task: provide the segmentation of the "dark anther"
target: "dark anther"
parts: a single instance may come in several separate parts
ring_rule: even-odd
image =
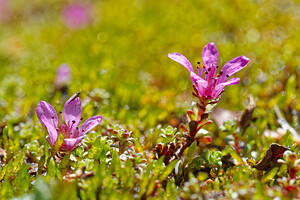
[[[58,112],[61,114],[62,114],[62,111]]]
[[[197,64],[200,65],[200,62],[198,60]]]
[[[229,76],[227,73],[226,77],[228,78]]]
[[[82,129],[82,133],[83,132],[86,130]]]
[[[80,120],[83,120],[83,118],[80,118]]]
[[[218,66],[217,64],[216,68],[220,67]]]
[[[206,68],[206,66],[203,66],[203,68]]]
[[[80,130],[78,129],[80,128],[76,127],[77,130]]]
[[[220,74],[221,77],[223,75],[223,71],[220,71],[219,75]]]
[[[73,120],[72,123],[75,123],[77,121]]]
[[[197,66],[197,69],[199,69],[199,66]]]
[[[220,76],[220,74],[217,74],[216,77],[219,78]]]
[[[208,71],[205,71],[206,76],[208,73]]]
[[[54,119],[54,116],[50,117],[53,119]]]
[[[208,71],[211,71],[211,68],[208,68]]]

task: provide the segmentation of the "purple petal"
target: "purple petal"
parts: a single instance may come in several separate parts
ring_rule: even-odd
[[[76,147],[77,144],[82,140],[83,136],[79,136],[81,137],[74,138],[70,138],[64,139],[65,147],[65,148],[67,151],[71,151],[74,147]]]
[[[193,72],[190,73],[190,78],[191,78],[193,82],[201,81],[205,81],[206,82],[204,79]]]
[[[75,97],[75,98],[72,97],[65,103],[63,111],[63,116],[66,123],[66,124],[69,128],[72,127],[71,132],[74,132],[76,128],[77,127],[78,127],[81,121],[81,111],[82,113],[81,101],[79,97]]]
[[[56,128],[58,124],[58,116],[56,112],[56,111],[52,105],[44,101],[40,101],[37,105],[36,111],[37,113],[38,118],[45,128],[48,129],[48,126],[51,126]]]
[[[71,69],[69,65],[69,64],[64,63],[60,65],[57,69],[56,77],[55,78],[54,83],[56,87],[60,89],[61,88],[64,86],[65,86],[70,82],[71,74]]]
[[[238,84],[240,80],[240,78],[236,77],[237,78],[233,78],[227,81],[228,82],[221,83],[217,85],[216,86],[213,91],[212,97],[215,98],[217,98],[221,92],[224,88],[225,86],[229,86],[234,84]]]
[[[53,147],[55,144],[57,140],[59,132],[58,134],[58,132],[56,128],[57,127],[54,127],[52,123],[48,121],[44,115],[43,116],[42,114],[41,119],[44,123],[45,128],[46,127],[48,134],[48,136],[46,138],[50,146]]]
[[[99,124],[100,124],[101,120],[102,120],[102,116],[94,116],[90,118],[83,123],[80,128],[79,136],[82,136],[91,130]]]
[[[189,72],[194,72],[194,70],[191,64],[187,58],[181,54],[179,53],[170,53],[169,52],[168,57],[171,59],[179,63],[189,70]]]
[[[92,5],[91,5],[84,1],[78,2],[80,1],[76,2],[73,2],[73,3],[69,5],[64,7],[62,14],[63,20],[66,26],[74,30],[83,28],[90,24],[92,21],[92,13],[91,11]]]
[[[208,68],[212,66],[217,66],[219,54],[217,49],[214,43],[208,43],[204,48],[202,53],[202,57],[203,65],[206,66],[205,70],[206,72]]]
[[[231,76],[235,73],[239,71],[245,67],[248,63],[250,59],[244,56],[240,56],[238,57],[237,57],[233,59],[228,62],[223,66],[222,70],[225,76],[226,75]]]
[[[205,90],[208,85],[208,82],[202,79],[203,80],[198,80],[197,83],[197,87],[199,95],[202,97],[205,95]]]
[[[244,56],[240,56],[231,60],[224,65],[220,72],[222,74],[219,79],[218,78],[217,84],[225,82],[230,76],[244,68],[248,63],[250,59]]]

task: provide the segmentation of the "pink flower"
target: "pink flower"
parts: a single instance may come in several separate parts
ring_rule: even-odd
[[[240,56],[233,59],[225,64],[221,70],[217,74],[218,66],[218,60],[219,54],[217,49],[214,43],[210,43],[205,46],[203,50],[202,55],[203,66],[201,66],[199,61],[197,67],[198,75],[196,75],[192,66],[188,59],[179,53],[174,53],[168,54],[168,57],[175,61],[179,63],[189,70],[190,74],[190,78],[192,79],[194,88],[196,93],[196,96],[203,100],[215,100],[225,91],[224,87],[239,83],[240,78],[232,78],[228,80],[228,78],[245,67],[248,63],[250,59],[244,56]]]
[[[54,82],[55,87],[59,89],[63,88],[63,87],[67,86],[70,81],[71,77],[71,70],[69,64],[63,63],[65,64],[61,64],[57,69],[57,72]]]
[[[64,142],[61,146],[63,150],[71,151],[78,147],[78,143],[81,141],[85,134],[91,130],[99,124],[102,120],[102,116],[94,116],[90,118],[83,123],[79,129],[79,126],[82,120],[81,115],[82,110],[81,101],[79,97],[78,98],[79,93],[77,93],[65,102],[63,113],[65,124],[63,122],[61,114],[62,112],[60,112],[60,118],[61,122],[58,127],[58,116],[56,111],[53,106],[48,103],[44,101],[40,101],[37,105],[37,110],[36,108],[37,115],[40,121],[47,130],[49,135],[46,138],[50,146],[53,147],[57,141],[59,133],[63,134],[64,138]]]
[[[67,6],[63,9],[62,14],[63,20],[66,26],[67,26],[71,29],[79,29],[83,28],[89,24],[90,24],[92,19],[91,14],[91,5],[87,3],[77,2],[76,2]]]
[[[12,3],[8,0],[0,0],[0,23],[3,22],[8,22],[10,20],[11,14],[11,8],[10,3]]]

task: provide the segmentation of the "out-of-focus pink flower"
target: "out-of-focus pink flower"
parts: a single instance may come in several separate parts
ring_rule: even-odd
[[[9,21],[9,20],[11,16],[11,8],[9,2],[9,0],[0,0],[0,24],[1,22],[5,22]]]
[[[71,77],[71,69],[69,65],[65,63],[63,64],[62,64],[57,68],[57,72],[54,82],[55,88],[60,89],[61,89],[66,86],[67,86],[70,81]]]
[[[71,29],[80,29],[85,27],[91,23],[92,19],[92,13],[91,5],[85,2],[75,2],[71,4],[70,4],[65,7],[64,8],[62,12],[63,22],[64,20],[65,25]]]
[[[64,141],[61,148],[66,151],[71,151],[78,147],[79,142],[81,141],[85,134],[91,130],[99,124],[102,120],[102,116],[94,116],[90,118],[83,123],[79,129],[79,126],[82,120],[81,115],[82,110],[81,101],[79,97],[78,98],[79,92],[66,101],[63,111],[63,115],[65,124],[63,122],[61,112],[60,113],[60,118],[61,122],[58,127],[58,116],[56,111],[53,106],[48,103],[44,101],[40,101],[37,105],[36,111],[38,117],[40,121],[47,130],[48,134],[46,138],[50,146],[52,147],[56,144],[58,137],[59,133],[63,134],[64,138]]]
[[[174,53],[168,54],[168,57],[175,61],[179,63],[189,70],[195,91],[195,95],[201,99],[205,101],[210,100],[216,100],[222,93],[225,90],[224,87],[239,83],[240,78],[232,78],[228,80],[228,78],[245,67],[248,63],[250,59],[244,56],[240,56],[233,59],[225,64],[221,70],[217,74],[218,66],[218,60],[219,54],[217,49],[214,43],[208,43],[204,48],[202,55],[203,66],[201,66],[199,61],[197,67],[198,71],[198,75],[194,73],[192,65],[186,57],[179,53]]]

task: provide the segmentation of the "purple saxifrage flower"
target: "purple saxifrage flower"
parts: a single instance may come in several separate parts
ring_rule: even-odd
[[[66,86],[67,86],[70,81],[71,77],[71,69],[69,65],[70,64],[62,63],[57,69],[56,77],[55,78],[54,82],[55,88],[60,89],[61,89]]]
[[[179,63],[189,70],[190,74],[190,78],[192,79],[196,95],[200,100],[204,101],[217,100],[224,91],[224,87],[239,83],[240,78],[232,78],[228,80],[228,78],[245,67],[248,63],[250,59],[244,56],[240,56],[233,59],[225,64],[221,70],[217,74],[218,66],[218,60],[219,54],[217,49],[214,43],[210,43],[205,46],[203,50],[202,55],[203,64],[202,68],[199,61],[197,66],[198,76],[194,71],[192,65],[186,57],[179,53],[172,53],[168,54],[168,57],[175,61]]]
[[[11,4],[10,6],[11,2],[8,0],[0,0],[0,23],[4,22],[4,23],[9,21],[11,17]]]
[[[65,7],[64,8],[62,12],[63,22],[64,20],[65,25],[71,29],[80,29],[85,27],[89,24],[90,24],[92,20],[91,11],[91,5],[87,3],[81,2],[75,2]]]
[[[36,111],[38,117],[40,121],[47,130],[49,135],[46,138],[50,146],[52,147],[56,144],[58,137],[60,133],[64,135],[64,141],[61,148],[66,151],[71,151],[78,147],[79,142],[81,141],[85,134],[91,130],[99,124],[102,120],[102,116],[94,116],[90,118],[83,123],[79,129],[79,126],[82,120],[81,115],[82,110],[81,101],[79,97],[78,98],[79,93],[77,93],[72,97],[66,101],[63,111],[63,116],[65,123],[63,123],[62,116],[60,111],[60,119],[61,123],[58,127],[58,116],[56,111],[53,106],[48,103],[44,101],[40,101],[37,105]]]

